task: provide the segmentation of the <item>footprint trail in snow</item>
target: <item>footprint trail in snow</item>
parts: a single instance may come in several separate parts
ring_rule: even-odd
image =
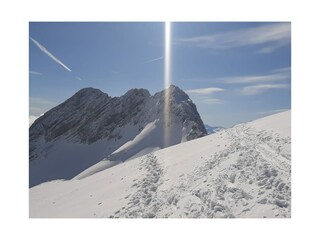
[[[288,111],[223,130],[218,133],[160,150],[125,162],[82,178],[69,181],[58,181],[46,183],[30,189],[30,217],[100,217],[123,218],[248,218],[286,218],[291,217],[291,156],[290,111]]]
[[[145,177],[132,185],[138,190],[130,198],[129,206],[117,212],[113,217],[202,217],[207,218],[224,217],[290,217],[291,207],[291,182],[290,178],[291,168],[291,159],[290,150],[284,148],[292,143],[290,137],[282,138],[275,133],[264,131],[258,131],[244,124],[225,130],[230,141],[230,145],[206,159],[203,164],[198,167],[190,174],[182,174],[179,182],[172,185],[171,190],[159,190],[159,186],[163,183],[163,171],[156,156],[152,154],[145,156],[141,161],[141,166],[146,172]]]
[[[140,169],[146,172],[145,177],[141,180],[133,184],[132,187],[136,188],[136,192],[131,196],[127,195],[128,199],[130,197],[129,205],[122,209],[117,211],[113,217],[121,217],[138,218],[136,217],[151,218],[156,217],[161,203],[157,197],[157,190],[159,186],[163,183],[162,177],[163,171],[157,159],[153,154],[149,154],[144,157],[142,157],[140,165],[142,165]]]

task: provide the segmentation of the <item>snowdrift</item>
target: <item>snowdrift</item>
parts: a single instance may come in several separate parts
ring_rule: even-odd
[[[133,159],[105,169],[103,167],[84,172],[74,179],[65,181],[58,180],[41,184],[30,189],[30,217],[68,217],[147,218],[188,218],[192,217],[201,218],[241,217],[248,218],[261,218],[266,217],[287,218],[291,216],[291,111],[287,111],[244,124],[239,124],[232,128],[223,130],[218,133],[163,149]]]

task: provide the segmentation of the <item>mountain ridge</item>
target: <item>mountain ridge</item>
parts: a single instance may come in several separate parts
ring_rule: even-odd
[[[98,89],[92,88],[85,88],[80,90],[67,100],[47,112],[33,123],[29,129],[29,140],[30,184],[32,186],[41,182],[61,178],[69,179],[90,166],[108,157],[113,160],[123,161],[143,152],[144,148],[151,150],[165,147],[163,132],[165,125],[164,118],[164,103],[165,91],[169,91],[169,100],[170,106],[169,110],[170,120],[166,127],[170,128],[171,136],[168,143],[169,146],[200,137],[205,136],[207,132],[195,105],[186,93],[176,86],[172,85],[169,88],[151,95],[147,89],[131,89],[119,97],[112,97]],[[60,170],[67,167],[73,169],[69,174],[67,170]],[[53,173],[61,171],[58,175]],[[127,148],[122,147],[125,143]]]

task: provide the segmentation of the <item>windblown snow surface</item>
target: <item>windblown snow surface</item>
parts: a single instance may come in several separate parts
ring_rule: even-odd
[[[223,130],[218,133],[150,153],[108,168],[104,168],[99,163],[71,180],[57,180],[41,184],[30,189],[30,217],[95,217],[118,218],[138,218],[142,217],[153,218],[219,218],[223,217],[286,218],[291,217],[291,132],[291,111],[287,111],[251,122],[237,125],[235,127]]]

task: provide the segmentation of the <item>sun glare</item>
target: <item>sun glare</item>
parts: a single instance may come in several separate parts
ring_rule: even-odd
[[[171,55],[170,57],[171,51],[171,23],[169,22],[165,22],[165,58],[165,88],[167,88],[169,87],[171,83],[170,74],[170,65]]]
[[[169,22],[165,22],[165,55],[164,59],[165,63],[164,72],[164,86],[165,90],[164,103],[164,147],[169,146],[170,142],[170,95],[169,88],[171,84],[170,72],[171,58],[170,53],[171,55],[171,23]]]

